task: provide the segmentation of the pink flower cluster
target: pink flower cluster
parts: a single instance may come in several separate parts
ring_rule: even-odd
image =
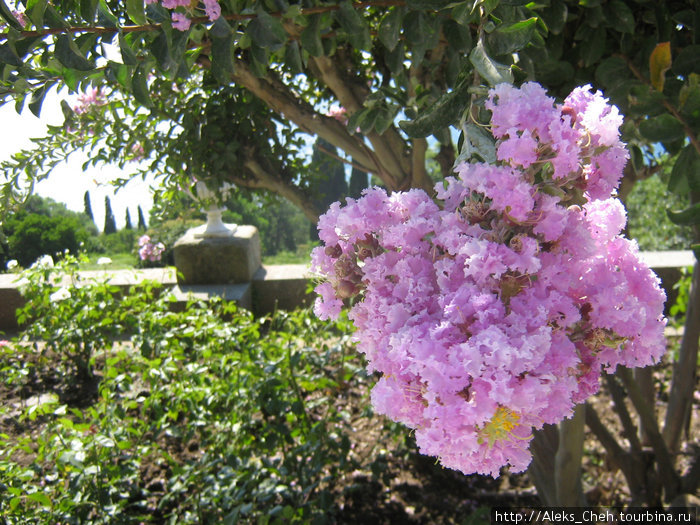
[[[167,9],[173,10],[172,17],[173,27],[180,31],[187,31],[191,25],[191,18],[187,15],[192,15],[193,5],[197,5],[197,2],[194,3],[190,0],[160,0],[161,5]],[[218,0],[203,0],[205,14],[212,23],[221,16],[221,7]],[[146,0],[146,4],[158,3],[159,0]],[[179,7],[183,7],[186,12],[174,11]]]
[[[89,87],[85,92],[78,95],[77,103],[73,107],[74,112],[79,115],[87,113],[92,109],[96,107],[100,107],[106,105],[107,103],[106,93],[101,88]]]
[[[529,83],[518,89],[504,84],[491,90],[488,100],[499,163],[461,163],[454,176],[436,186],[438,204],[421,189],[387,195],[382,189],[367,189],[359,200],[348,199],[344,208],[335,202],[319,222],[319,236],[325,245],[314,249],[311,266],[326,280],[317,287],[316,314],[322,318],[334,318],[348,300],[358,348],[367,356],[369,371],[382,373],[370,396],[376,411],[413,428],[421,453],[437,456],[443,465],[468,473],[478,472],[498,476],[501,466],[510,465],[513,471],[523,471],[532,460],[528,447],[533,430],[571,416],[574,407],[598,390],[602,369],[613,371],[617,365],[646,366],[659,360],[665,349],[663,307],[665,296],[655,275],[639,260],[637,244],[619,235],[627,219],[621,203],[610,195],[619,182],[628,153],[619,139],[620,114],[597,92],[577,87],[563,104],[556,104],[538,84]]]
[[[165,246],[162,242],[154,243],[148,235],[144,235],[139,238],[139,256],[142,261],[146,261],[157,262],[161,260],[163,252],[165,251]]]

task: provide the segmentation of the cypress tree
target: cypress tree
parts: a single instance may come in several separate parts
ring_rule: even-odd
[[[369,174],[355,167],[353,167],[351,173],[348,194],[349,197],[357,199],[361,196],[363,190],[369,186]]]
[[[84,195],[84,213],[89,217],[92,222],[94,222],[94,217],[93,212],[91,206],[91,202],[89,192],[90,191],[86,191]]]
[[[125,222],[125,229],[130,230],[134,229],[133,228],[131,220],[130,213],[129,209],[127,207],[126,211]]]
[[[311,167],[315,175],[311,189],[315,194],[315,199],[318,209],[325,211],[332,203],[343,198],[347,194],[348,188],[345,176],[345,171],[343,163],[335,157],[337,149],[331,144],[319,137],[313,147]],[[311,224],[310,229],[310,237],[312,241],[318,239],[317,225]]]
[[[137,228],[140,230],[146,230],[147,228],[146,223],[144,217],[143,211],[140,205],[138,205],[138,223]]]
[[[116,224],[112,209],[110,200],[108,196],[105,196],[105,216],[104,233],[107,234],[115,233],[117,231]]]

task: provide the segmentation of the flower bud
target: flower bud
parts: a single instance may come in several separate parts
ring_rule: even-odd
[[[337,244],[333,246],[326,246],[324,250],[324,253],[328,256],[333,258],[337,258],[341,256],[342,255],[342,251],[341,247]]]

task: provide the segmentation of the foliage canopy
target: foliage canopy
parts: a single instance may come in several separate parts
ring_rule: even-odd
[[[66,125],[54,128],[34,152],[23,152],[4,166],[9,180],[2,190],[6,201],[20,190],[23,172],[31,179],[44,177],[52,165],[77,148],[92,149],[92,162],[113,161],[123,164],[143,154],[152,161],[144,171],[166,174],[174,186],[193,175],[216,185],[225,180],[249,188],[267,190],[287,197],[313,220],[321,211],[312,195],[313,176],[309,174],[305,134],[317,135],[344,153],[343,159],[375,176],[390,190],[421,187],[431,191],[432,183],[426,172],[427,137],[436,139],[442,173],[449,174],[457,156],[478,157],[483,144],[477,123],[482,121],[484,86],[535,79],[560,95],[586,82],[602,89],[628,118],[625,137],[634,150],[628,180],[648,175],[654,169],[650,144],[661,143],[672,153],[681,153],[670,187],[682,194],[695,185],[700,159],[696,137],[700,124],[700,65],[696,32],[700,10],[694,1],[609,0],[562,1],[488,0],[453,2],[445,0],[307,1],[300,3],[235,0],[221,3],[222,16],[212,24],[195,2],[188,10],[193,24],[186,32],[174,29],[169,10],[154,2],[66,1],[57,6],[43,0],[19,4],[27,20],[23,26],[2,1],[0,13],[8,25],[0,36],[0,99],[39,114],[45,94],[57,84],[77,93],[98,85],[106,95],[106,105],[78,114],[65,103]],[[329,116],[330,108],[345,108],[347,123]],[[673,218],[681,222],[695,221],[697,211]]]

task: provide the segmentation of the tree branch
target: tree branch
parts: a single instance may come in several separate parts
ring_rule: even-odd
[[[633,499],[643,497],[644,489],[645,469],[640,455],[632,455],[621,447],[617,440],[610,432],[600,418],[592,405],[586,402],[586,407],[585,420],[586,424],[600,442],[607,453],[607,458],[613,465],[621,470],[626,479],[632,495]],[[652,495],[647,495],[647,498]]]
[[[73,26],[57,28],[48,28],[40,30],[34,30],[18,31],[22,37],[40,37],[61,34],[70,34],[83,33],[106,34],[156,31],[161,28],[161,24],[147,24],[142,25],[115,27],[91,26]],[[359,10],[369,7],[380,7],[405,6],[405,0],[372,0],[352,4],[353,9]],[[305,16],[335,11],[341,8],[337,5],[321,6],[301,9],[301,14]],[[257,19],[258,14],[229,14],[222,17],[228,21]],[[191,17],[192,24],[211,22],[207,16]],[[285,13],[279,11],[268,14],[281,19]],[[8,33],[0,33],[0,42],[8,38]]]
[[[410,177],[410,165],[402,161],[402,153],[405,148],[405,143],[396,130],[391,127],[381,135],[374,132],[367,133],[367,137],[374,149],[380,177],[391,189],[397,189],[405,185],[406,178]],[[317,75],[336,96],[343,107],[347,110],[350,115],[361,109],[369,90],[343,74],[341,67],[345,61],[337,56],[332,60],[327,56],[313,58],[313,63],[317,71]]]
[[[636,453],[640,453],[642,448],[638,437],[637,430],[632,420],[624,400],[624,392],[614,376],[610,374],[606,374],[605,379],[612,398],[614,403],[614,409],[620,419],[623,429],[623,436],[627,437],[632,450]]]
[[[629,368],[618,366],[616,373],[621,379],[635,408],[639,414],[641,422],[643,423],[655,454],[659,473],[665,489],[667,500],[670,500],[678,494],[680,487],[680,480],[674,469],[672,457],[666,444],[658,428],[658,424],[651,409],[647,404],[644,397],[635,381]]]
[[[346,152],[367,172],[376,172],[375,163],[372,153],[360,139],[349,134],[346,127],[333,118],[318,114],[313,107],[293,94],[289,88],[271,74],[264,78],[258,78],[250,70],[245,61],[238,59],[235,65],[235,72],[231,75],[233,81],[246,88],[263,101],[274,111],[284,116],[305,132],[319,136],[330,143]],[[203,65],[208,65],[208,58],[200,57],[200,62],[207,62]]]
[[[273,175],[267,170],[252,156],[247,154],[242,166],[254,177],[251,179],[234,176],[232,178],[236,184],[252,189],[266,189],[278,194],[286,198],[293,204],[300,208],[308,219],[315,224],[318,220],[320,212],[306,194],[299,188],[293,185],[286,183],[278,177]]]

